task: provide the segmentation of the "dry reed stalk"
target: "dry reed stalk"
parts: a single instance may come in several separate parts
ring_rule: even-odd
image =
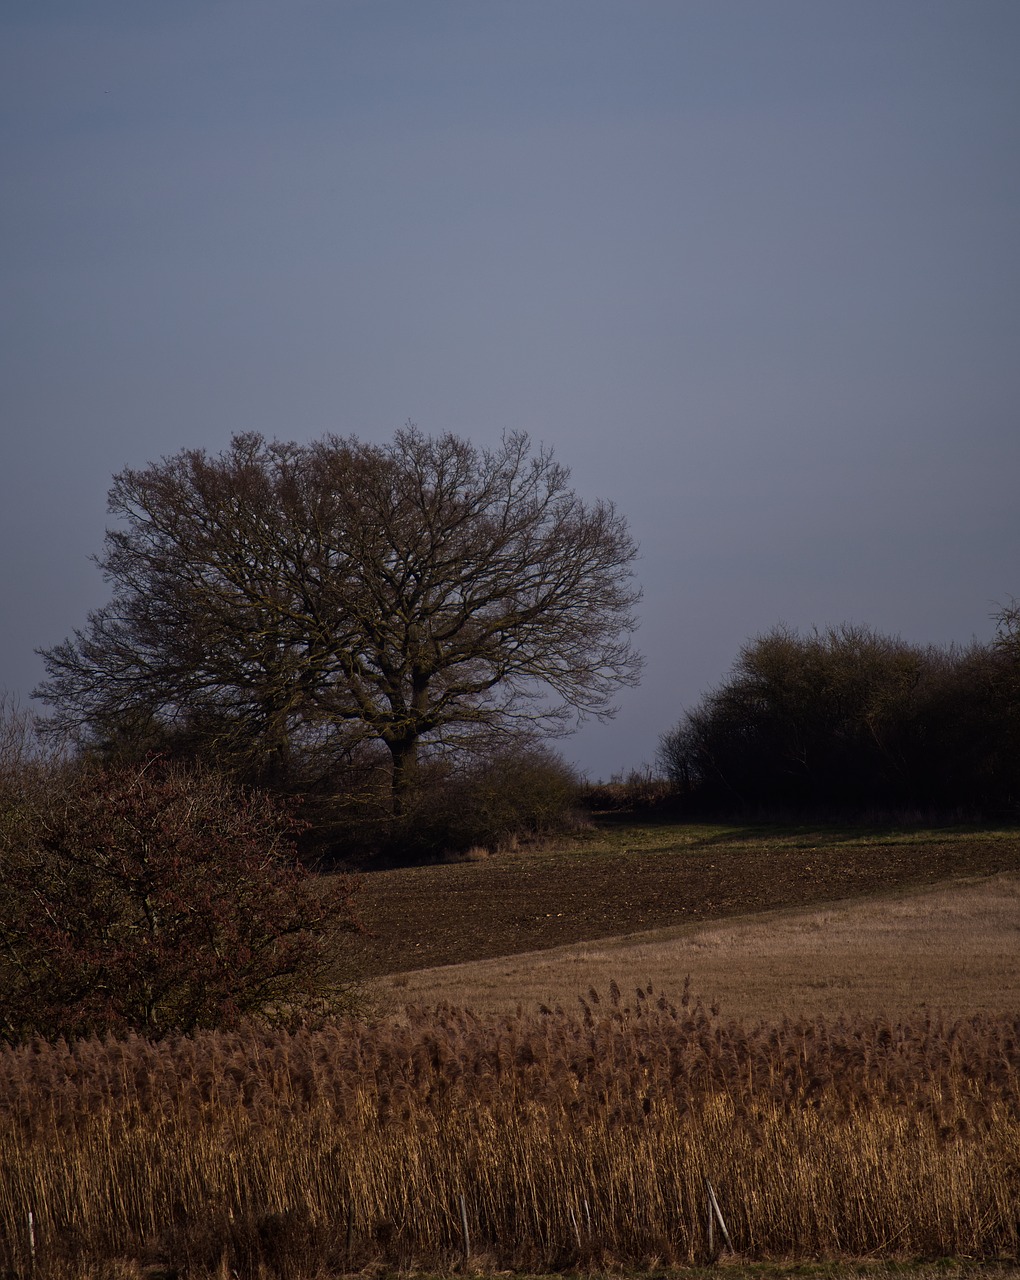
[[[229,1267],[286,1275],[299,1266],[347,1271],[374,1261],[442,1270],[464,1260],[466,1235],[459,1197],[470,1215],[470,1255],[505,1267],[691,1263],[705,1252],[705,1177],[717,1191],[736,1250],[748,1258],[895,1256],[1016,1257],[1020,1242],[1014,1198],[1020,1185],[1020,1019],[903,1024],[877,1020],[787,1020],[773,1026],[746,1027],[712,1018],[699,1006],[677,1009],[643,989],[632,1004],[594,999],[576,1016],[559,1013],[480,1020],[463,1009],[409,1010],[401,1022],[338,1025],[314,1034],[246,1030],[154,1044],[137,1040],[30,1046],[0,1052],[0,1222],[23,1223],[31,1209],[37,1236],[37,1276],[59,1275],[61,1266],[156,1253],[199,1276]],[[26,1270],[24,1230],[0,1236],[0,1270]]]

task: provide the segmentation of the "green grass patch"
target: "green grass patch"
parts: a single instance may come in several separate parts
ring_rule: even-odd
[[[1020,826],[1015,824],[947,823],[818,823],[761,822],[757,823],[691,822],[655,816],[637,817],[633,814],[598,814],[589,829],[562,845],[553,844],[542,852],[544,857],[573,857],[580,850],[590,853],[653,852],[713,850],[760,851],[767,849],[799,849],[830,848],[863,849],[885,846],[910,846],[974,841],[1014,842],[1020,838]]]

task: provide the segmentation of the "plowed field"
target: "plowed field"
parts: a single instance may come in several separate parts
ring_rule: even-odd
[[[934,831],[765,828],[742,828],[606,819],[581,838],[539,850],[499,854],[474,862],[363,872],[359,910],[366,932],[357,942],[359,969],[367,977],[526,952],[681,924],[860,897],[892,894],[913,887],[1020,869],[1020,831],[949,828]]]

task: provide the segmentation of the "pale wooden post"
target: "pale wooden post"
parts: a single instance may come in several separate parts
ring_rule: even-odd
[[[713,1217],[717,1220],[727,1247],[731,1253],[735,1252],[713,1188],[707,1176],[705,1182],[708,1199],[709,1231],[709,1249],[711,1254],[713,1246]]]
[[[459,1201],[463,1240],[464,1263],[467,1265],[470,1255],[470,1240],[465,1197],[462,1192],[459,1197]]]

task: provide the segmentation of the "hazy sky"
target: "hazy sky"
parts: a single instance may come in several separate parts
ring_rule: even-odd
[[[34,648],[58,643],[108,596],[89,554],[101,550],[111,475],[190,446],[219,450],[238,429],[303,441],[333,431],[382,442],[407,421],[489,444],[516,428],[553,447],[583,495],[613,499],[641,545],[643,685],[624,694],[616,722],[584,727],[562,750],[593,777],[653,760],[659,735],[727,671],[743,641],[781,621],[800,628],[852,620],[923,643],[990,638],[994,606],[1020,590],[1020,5],[1014,0],[130,0],[6,0],[0,18],[2,471],[0,475],[0,685],[24,699],[44,674]]]

